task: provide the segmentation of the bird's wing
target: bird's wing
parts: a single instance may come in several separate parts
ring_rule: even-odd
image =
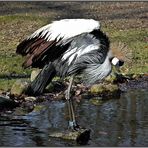
[[[74,52],[67,58],[68,64],[69,66],[67,70],[66,75],[78,74],[83,73],[84,75],[83,79],[85,83],[92,84],[98,80],[104,79],[111,71],[110,54],[109,46],[110,42],[109,39],[102,31],[98,30],[94,30],[94,31],[90,33],[86,33],[82,36],[83,35],[79,35],[79,38],[76,39],[71,42],[71,45],[75,44],[77,48],[77,51],[75,48],[75,52]],[[78,39],[81,37],[83,39]]]
[[[19,44],[17,47],[16,53],[23,55],[21,56],[26,56],[26,60],[23,65],[25,67],[30,67],[28,66],[36,67],[40,67],[42,68],[45,64],[46,62],[53,61],[56,59],[63,53],[68,49],[69,43],[70,45],[70,39],[78,35],[86,32],[90,32],[101,27],[100,26],[99,22],[91,19],[63,19],[65,20],[56,21],[39,29],[32,34]],[[68,40],[69,42],[65,42]]]
[[[70,43],[71,42],[63,42],[66,44],[62,44],[61,41],[61,40],[46,41],[44,38],[36,37],[34,38],[25,40],[18,45],[16,53],[23,55],[21,56],[26,56],[25,63],[24,61],[23,66],[24,68],[31,67],[36,67],[43,68],[45,64],[47,64],[50,62],[48,61],[53,61],[59,57],[65,50],[67,50]]]
[[[108,37],[101,31],[99,30],[95,30],[89,33],[84,33],[73,38],[67,51],[65,51],[61,58],[56,62],[56,65],[59,65],[58,70],[61,67],[62,74],[62,75],[64,74],[69,75],[79,73],[81,72],[89,66],[92,65],[96,64],[99,65],[103,63],[109,51],[109,41]],[[66,65],[60,64],[61,62],[65,64],[67,64]],[[62,65],[63,65],[62,67],[61,66]],[[62,68],[63,67],[63,70]],[[68,68],[65,68],[66,67]]]
[[[61,57],[54,61],[53,64],[55,64],[56,70],[57,71],[58,71],[60,76],[65,77],[66,75],[79,74],[82,72],[82,74],[85,70],[86,69],[92,65],[96,65],[98,66],[104,63],[106,57],[109,51],[109,41],[108,37],[101,31],[99,30],[95,30],[89,33],[84,33],[77,36],[73,37],[71,42],[68,48],[61,56]]]

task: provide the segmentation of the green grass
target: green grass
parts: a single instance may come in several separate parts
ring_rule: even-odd
[[[17,45],[26,37],[32,33],[37,29],[42,26],[50,22],[49,17],[37,16],[36,14],[24,15],[26,14],[22,14],[20,15],[16,15],[0,16],[0,24],[1,28],[0,35],[0,74],[3,75],[11,73],[22,74],[30,74],[31,70],[32,69],[23,69],[21,66],[24,60],[23,58],[15,53]],[[148,29],[142,28],[132,28],[121,30],[117,28],[109,26],[109,24],[105,24],[103,30],[105,32],[109,35],[111,42],[117,41],[126,43],[131,50],[132,50],[132,54],[133,58],[131,63],[125,63],[125,65],[122,69],[122,73],[123,72],[128,74],[133,73],[137,74],[142,73],[148,73],[148,48],[146,40],[148,39],[147,36]],[[8,80],[0,79],[0,90],[6,90],[10,88],[11,88],[12,84],[14,83],[15,79],[11,80]]]
[[[0,91],[5,91],[10,90],[13,84],[16,80],[17,79],[10,79],[12,80],[6,79],[0,79]]]
[[[47,19],[40,18],[36,16],[27,16],[19,15],[15,16],[0,16],[0,24],[1,28],[0,37],[0,74],[11,73],[19,73],[17,74],[24,73],[28,73],[32,70],[24,70],[21,66],[24,60],[23,59],[23,58],[15,53],[17,45],[18,45],[20,41],[21,41],[30,34],[34,31],[39,27],[46,24]]]
[[[11,73],[22,74],[29,74],[31,73],[31,69],[24,69],[22,68],[22,64],[24,60],[23,58],[15,53],[17,45],[18,45],[21,40],[22,40],[38,28],[46,24],[47,24],[47,19],[45,18],[32,15],[27,16],[27,15],[10,15],[6,16],[0,16],[0,24],[1,28],[0,35],[0,75],[11,74]],[[6,90],[10,89],[13,84],[16,80],[16,79],[9,80],[7,79],[0,79],[0,90]]]

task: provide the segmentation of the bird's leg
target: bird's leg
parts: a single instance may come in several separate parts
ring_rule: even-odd
[[[78,126],[76,122],[74,110],[72,99],[70,98],[70,94],[71,90],[74,77],[73,75],[70,79],[70,83],[67,90],[66,94],[66,98],[68,105],[68,109],[70,118],[69,123],[69,127],[74,130],[77,128],[78,128]]]

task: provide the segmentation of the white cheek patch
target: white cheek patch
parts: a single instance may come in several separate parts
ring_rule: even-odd
[[[117,64],[119,61],[119,59],[115,57],[114,57],[111,62],[113,65],[117,65]]]

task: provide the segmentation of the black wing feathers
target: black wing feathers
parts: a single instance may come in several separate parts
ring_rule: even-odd
[[[26,56],[26,59],[24,63],[23,62],[23,67],[26,68],[31,66],[32,67],[36,67],[43,68],[45,64],[46,64],[50,61],[54,61],[56,59],[63,53],[67,50],[70,43],[68,42],[67,42],[63,44],[61,43],[62,39],[62,38],[57,41],[56,39],[52,41],[47,41],[43,38],[36,37],[34,38],[25,40],[20,43],[17,47],[16,53],[19,54],[23,55],[21,56]]]

